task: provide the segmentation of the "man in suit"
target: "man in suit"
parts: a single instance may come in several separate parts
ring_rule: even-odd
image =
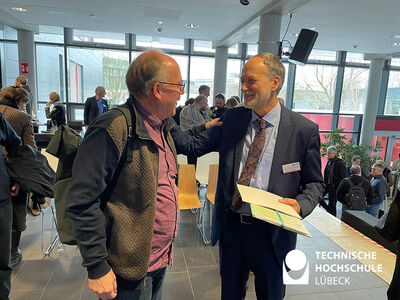
[[[280,202],[290,205],[304,218],[311,213],[322,197],[324,188],[321,172],[320,149],[320,140],[317,125],[298,114],[287,109],[278,102],[277,95],[283,84],[285,70],[283,65],[275,55],[266,53],[257,55],[248,61],[242,70],[241,83],[245,101],[244,106],[228,110],[221,116],[222,126],[213,128],[194,137],[185,133],[176,125],[171,131],[178,152],[185,154],[194,153],[199,156],[211,151],[219,151],[219,170],[212,230],[212,244],[219,242],[222,299],[244,299],[246,294],[246,285],[250,271],[254,272],[257,299],[283,299],[285,292],[282,276],[282,267],[286,254],[296,247],[296,234],[279,227],[257,220],[251,216],[251,210],[248,204],[242,203],[236,187],[237,182],[274,193],[282,197]]]
[[[105,88],[102,86],[98,86],[95,90],[95,96],[87,98],[87,99],[85,103],[84,114],[84,125],[88,126],[96,117],[101,115],[109,110],[108,101],[102,98],[106,95]]]

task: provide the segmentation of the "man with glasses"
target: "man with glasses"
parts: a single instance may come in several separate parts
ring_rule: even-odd
[[[126,77],[126,82],[130,96],[127,102],[132,113],[132,128],[128,128],[124,115],[119,110],[113,110],[92,122],[88,129],[74,161],[71,187],[68,196],[69,201],[67,212],[74,222],[76,240],[83,258],[83,264],[88,270],[88,286],[100,299],[161,299],[162,289],[166,268],[171,262],[173,257],[173,246],[177,233],[179,213],[178,207],[177,166],[175,146],[169,132],[174,124],[171,117],[175,114],[176,104],[184,90],[179,67],[173,58],[153,50],[142,54],[130,65]],[[130,151],[117,180],[111,181],[128,142]],[[105,204],[98,199],[110,184],[112,185]]]

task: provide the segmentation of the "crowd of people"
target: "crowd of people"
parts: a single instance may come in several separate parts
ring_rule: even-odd
[[[67,192],[66,214],[73,222],[75,238],[88,273],[88,286],[96,296],[102,299],[161,299],[166,270],[172,261],[179,220],[177,176],[178,172],[177,154],[188,155],[188,163],[196,164],[197,157],[212,151],[219,151],[219,170],[212,233],[212,246],[218,242],[221,283],[221,299],[244,299],[250,271],[254,273],[257,299],[283,299],[285,295],[282,272],[285,256],[296,246],[296,234],[252,217],[250,205],[242,201],[236,183],[272,192],[282,197],[280,202],[290,206],[303,218],[310,214],[319,203],[336,217],[336,200],[343,202],[343,210],[356,208],[356,199],[363,199],[367,213],[376,216],[387,192],[384,162],[378,161],[372,166],[370,180],[365,179],[360,166],[360,157],[353,157],[351,166],[346,167],[335,146],[328,147],[328,160],[323,177],[321,171],[320,138],[317,125],[299,114],[286,108],[283,99],[277,98],[285,77],[285,67],[275,55],[268,53],[259,54],[247,61],[240,77],[244,103],[235,95],[227,100],[221,92],[215,95],[214,106],[208,108],[209,86],[199,86],[199,95],[187,100],[183,108],[175,105],[186,90],[178,64],[172,57],[151,49],[138,56],[130,65],[126,75],[129,98],[123,107],[131,112],[129,119],[121,110],[109,109],[105,88],[99,85],[95,90],[95,95],[85,101],[84,122],[87,130],[73,162],[71,185]],[[7,299],[10,288],[11,268],[20,262],[22,256],[19,246],[22,231],[26,229],[26,210],[27,192],[19,189],[19,184],[8,177],[2,156],[0,162],[1,193],[0,204],[0,241],[2,249],[0,257],[0,299]],[[26,111],[26,106],[32,104],[32,97],[26,89],[27,80],[19,77],[17,86],[3,88],[0,93],[0,140],[4,155],[23,144],[36,148],[31,117]],[[49,94],[45,112],[55,129],[67,125],[64,106],[57,91]],[[324,194],[328,194],[328,205],[323,199]]]

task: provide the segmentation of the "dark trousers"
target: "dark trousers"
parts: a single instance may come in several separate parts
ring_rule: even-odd
[[[126,287],[126,281],[124,285],[118,283],[117,279],[117,296],[115,300],[162,300],[162,289],[163,283],[165,276],[166,268],[163,268],[152,272],[148,272],[144,280],[131,289]]]
[[[257,299],[261,300],[283,299],[285,292],[285,288],[282,277],[282,262],[278,262],[273,252],[269,226],[266,222],[260,222],[252,224],[244,224],[240,222],[240,218],[233,213],[228,218],[226,228],[221,237],[219,243],[221,287],[221,300],[237,300],[245,299],[248,279],[250,270],[255,274],[255,287]]]
[[[187,163],[189,164],[193,164],[195,165],[195,169],[197,165],[197,156],[191,155],[187,155]]]
[[[321,200],[320,205],[329,213],[336,217],[336,206],[337,202],[336,193],[337,188],[333,186],[328,186],[326,191],[328,194],[328,203],[327,205],[324,199]]]
[[[12,210],[11,199],[0,201],[0,259],[0,300],[7,300],[10,290],[10,281],[12,268],[10,263],[11,251]]]

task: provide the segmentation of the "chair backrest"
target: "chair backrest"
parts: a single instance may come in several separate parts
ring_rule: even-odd
[[[46,153],[46,149],[41,149],[41,154],[46,157],[49,164],[52,169],[56,172],[58,164],[58,158],[47,152]]]
[[[208,180],[207,191],[206,195],[208,200],[213,204],[214,204],[215,195],[217,186],[218,174],[218,164],[213,164],[209,166],[209,171]]]
[[[197,187],[195,173],[195,169],[194,165],[183,164],[179,166],[178,178],[179,200],[179,209],[189,209],[198,208],[202,207],[198,197],[197,191]]]

